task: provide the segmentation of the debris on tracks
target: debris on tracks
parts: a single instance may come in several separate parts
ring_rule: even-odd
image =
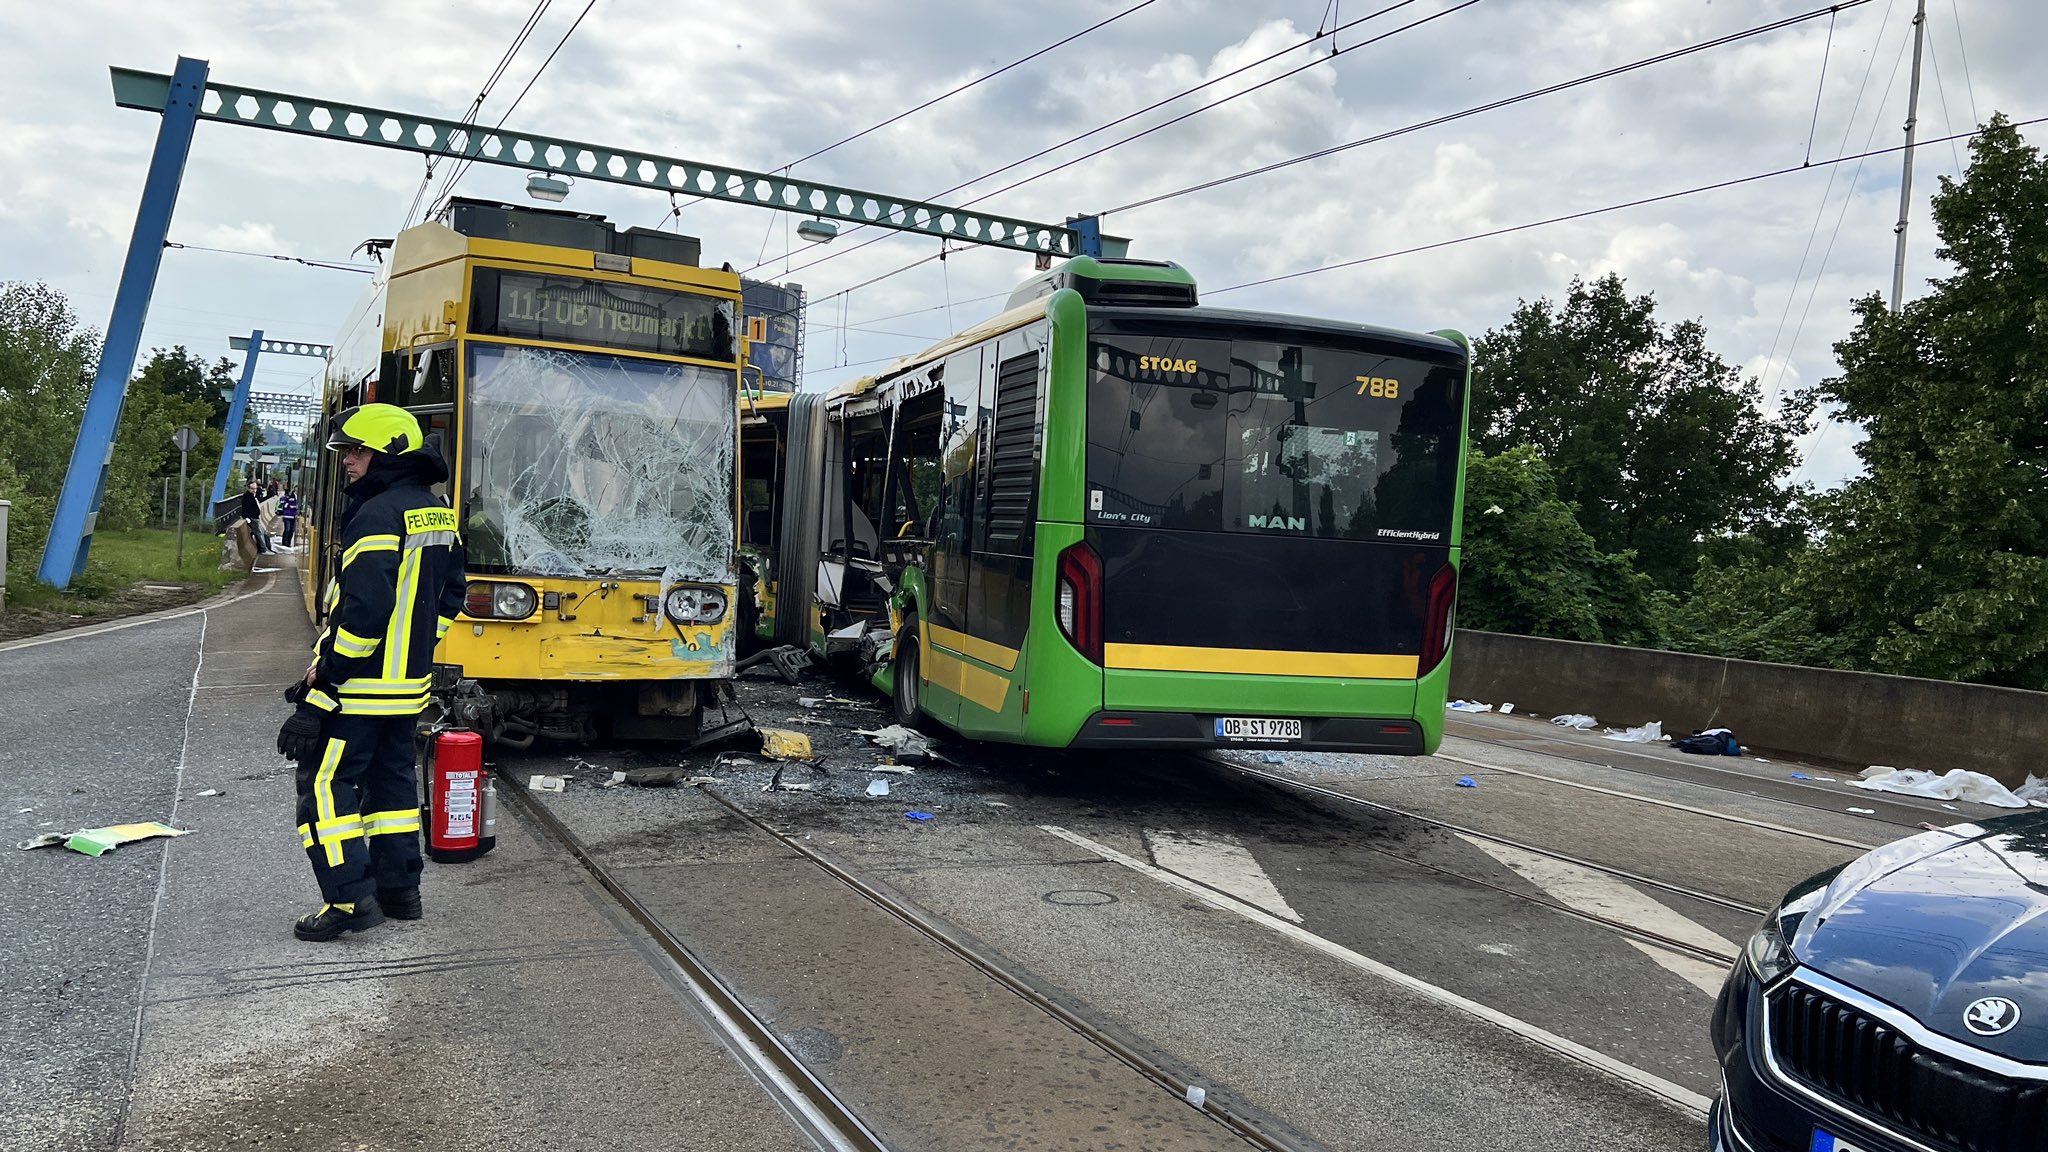
[[[784,729],[758,728],[758,732],[762,740],[761,754],[771,759],[787,761],[807,761],[813,758],[812,742],[807,734]]]
[[[899,756],[910,758],[921,758],[930,754],[932,747],[931,739],[924,734],[898,724],[893,724],[886,727],[874,730],[856,729],[858,733],[867,737],[874,743],[889,750]]]

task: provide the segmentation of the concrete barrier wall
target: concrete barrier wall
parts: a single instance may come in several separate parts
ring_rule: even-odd
[[[2048,693],[1876,674],[1839,671],[1459,629],[1452,655],[1452,695],[1546,714],[1587,713],[1616,728],[1660,720],[1667,735],[1684,735],[1697,728],[1725,726],[1747,747],[1862,765],[1879,764],[1942,771],[1957,767],[1983,772],[2015,787],[2031,773],[2048,778]]]

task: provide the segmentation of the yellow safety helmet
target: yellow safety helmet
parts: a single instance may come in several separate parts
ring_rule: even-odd
[[[394,456],[418,450],[424,442],[418,421],[410,412],[396,406],[382,403],[371,403],[346,409],[337,415],[325,448],[339,451],[359,446]]]

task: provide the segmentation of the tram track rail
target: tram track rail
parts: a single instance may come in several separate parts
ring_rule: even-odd
[[[732,989],[603,865],[561,819],[516,784],[504,790],[514,796],[517,807],[548,837],[569,854],[675,966],[667,976],[723,1030],[737,1054],[781,1101],[799,1126],[821,1146],[836,1152],[890,1152],[888,1145],[784,1044],[769,1025],[744,1004]]]
[[[1203,757],[1208,763],[1216,764],[1279,789],[1362,808],[1595,871],[1628,882],[1760,919],[1769,910],[1740,900],[1678,884],[1523,841],[1491,833],[1224,760]],[[1579,909],[1552,898],[1518,889],[1377,845],[1360,842],[1353,846],[1449,878],[1482,887],[1668,950],[1710,964],[1728,964],[1738,958],[1739,952],[1711,949],[1623,921]]]
[[[1675,783],[1842,816],[1849,815],[1841,803],[1820,803],[1804,795],[1827,796],[1831,802],[1850,799],[1797,780],[1767,780],[1710,762],[1711,758],[1677,764],[1650,757],[1663,771],[1627,764],[1628,757],[1642,755],[1626,747],[1610,753],[1606,759],[1593,758],[1581,745],[1534,735],[1508,739],[1474,733],[1470,724],[1465,731],[1447,733],[1459,739],[1517,752],[1545,756],[1667,783]],[[1915,829],[1922,821],[1957,814],[1946,809],[1938,813],[1878,793],[1854,796],[1858,806],[1870,807],[1876,815],[1859,818],[1905,829]],[[1877,846],[1701,810],[1703,814],[1738,822],[1752,823],[1812,839],[1865,848]],[[1558,783],[1556,779],[1501,765],[1481,765],[1486,768]],[[1789,794],[1772,794],[1757,790],[1759,784],[1767,784]],[[1637,796],[1633,798],[1669,806],[1671,802]],[[1441,758],[1460,760],[1439,752]]]
[[[647,908],[545,804],[516,786],[508,789],[548,836],[565,850],[674,963],[686,991],[706,1007],[815,1138],[835,1152],[886,1152],[887,1145],[751,1011],[721,978]],[[1214,1090],[1181,1076],[1046,993],[953,930],[745,809],[711,785],[698,789],[734,817],[752,827],[1127,1066],[1184,1101],[1252,1147],[1269,1152],[1319,1152],[1319,1146],[1282,1137],[1217,1098]]]

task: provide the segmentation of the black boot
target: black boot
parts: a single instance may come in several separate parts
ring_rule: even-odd
[[[420,920],[424,915],[419,887],[415,886],[407,888],[378,888],[377,901],[387,918],[398,920]]]
[[[375,899],[366,899],[356,903],[352,909],[337,904],[324,904],[319,911],[299,918],[294,925],[294,935],[303,941],[329,941],[344,933],[362,931],[384,922],[385,916]]]

